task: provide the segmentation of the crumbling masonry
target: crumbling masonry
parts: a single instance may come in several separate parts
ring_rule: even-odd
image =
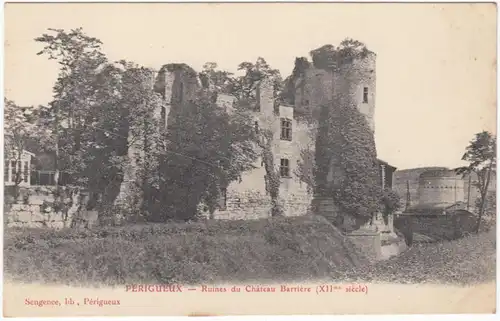
[[[321,121],[319,117],[319,108],[334,99],[341,103],[348,99],[355,102],[359,111],[365,115],[372,130],[375,130],[374,118],[376,85],[376,55],[370,52],[367,57],[355,59],[338,67],[334,72],[316,68],[302,58],[296,60],[294,72],[288,79],[285,90],[287,99],[276,109],[272,85],[264,79],[258,86],[257,97],[261,109],[254,112],[256,127],[272,129],[274,134],[272,147],[275,163],[281,173],[280,196],[286,216],[304,215],[310,212],[313,198],[312,183],[307,173],[311,173],[312,169],[308,155],[314,155],[315,142],[318,125]],[[220,209],[215,212],[215,219],[253,219],[269,217],[271,212],[271,201],[266,192],[266,172],[261,158],[256,161],[254,169],[243,173],[241,181],[231,182],[224,191],[220,204]],[[155,112],[160,118],[161,130],[166,130],[168,124],[170,111],[175,108],[180,108],[182,103],[194,97],[201,85],[196,72],[186,64],[171,64],[163,66],[156,77],[153,89],[162,95],[164,103],[161,109]],[[134,169],[140,158],[146,157],[142,151],[131,148],[128,155],[130,163],[120,190],[120,195],[117,202],[127,199],[127,195],[135,194],[132,182],[136,179]],[[234,98],[228,95],[218,94],[218,103],[220,107],[231,108]],[[381,175],[383,181],[392,182],[392,171],[388,171],[385,166],[381,166]],[[332,179],[330,172],[328,179]]]

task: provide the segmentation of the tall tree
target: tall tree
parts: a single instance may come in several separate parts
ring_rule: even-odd
[[[73,29],[68,32],[62,29],[54,29],[48,28],[48,32],[34,40],[44,45],[43,49],[36,55],[46,55],[51,60],[56,60],[60,66],[59,75],[53,88],[54,98],[50,105],[53,110],[53,128],[56,138],[55,180],[58,187],[61,156],[68,156],[63,162],[66,171],[77,172],[70,167],[77,166],[79,161],[76,154],[80,148],[82,128],[88,110],[92,105],[89,99],[95,89],[93,85],[97,68],[108,60],[101,51],[102,42],[96,38],[88,36],[83,32],[82,28]],[[61,146],[61,132],[65,132],[65,146]],[[65,148],[65,155],[61,155],[61,148]]]
[[[40,43],[45,47],[36,55],[45,55],[50,60],[56,60],[60,67],[58,77],[53,88],[53,100],[49,103],[50,109],[45,114],[49,116],[46,125],[51,127],[54,138],[55,166],[55,180],[56,188],[54,192],[56,201],[55,206],[59,208],[65,208],[59,177],[61,169],[68,173],[75,179],[82,178],[80,174],[85,166],[81,156],[88,155],[82,149],[82,137],[84,133],[84,128],[93,121],[87,116],[91,114],[89,111],[93,106],[91,99],[95,90],[94,82],[96,78],[95,75],[97,68],[108,60],[101,51],[101,41],[93,37],[88,36],[79,28],[68,31],[61,29],[50,29],[39,37],[35,38],[36,42]]]
[[[478,188],[480,194],[479,201],[478,218],[476,226],[476,233],[478,233],[480,228],[481,222],[484,212],[487,199],[489,186],[491,181],[492,174],[496,174],[496,137],[489,132],[485,131],[476,134],[467,147],[462,159],[470,164],[467,166],[458,168],[457,173],[465,175],[470,175],[474,172],[477,176],[477,181],[472,182],[473,185]]]
[[[185,220],[193,219],[199,202],[204,202],[208,207],[211,215],[216,210],[221,188],[225,188],[230,182],[238,179],[243,172],[251,168],[257,157],[257,153],[254,144],[255,138],[252,120],[247,110],[237,108],[229,113],[215,104],[212,92],[200,92],[195,100],[186,102],[183,107],[171,112],[175,119],[169,126],[166,137],[168,145],[163,163],[163,173],[167,173],[162,182],[165,193],[164,200],[164,211],[157,217],[152,219],[162,221],[169,218]],[[169,214],[173,217],[164,216]]]

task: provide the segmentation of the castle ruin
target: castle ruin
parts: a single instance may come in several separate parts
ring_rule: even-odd
[[[320,107],[334,100],[340,103],[354,102],[359,110],[366,118],[371,130],[375,130],[374,118],[376,90],[376,55],[370,52],[366,57],[353,59],[330,70],[318,68],[303,58],[296,59],[294,73],[288,78],[286,88],[287,98],[276,108],[272,84],[265,78],[258,85],[256,91],[258,109],[253,112],[256,128],[269,128],[273,131],[272,151],[275,163],[279,169],[281,180],[279,193],[285,216],[305,215],[310,212],[313,198],[313,191],[311,182],[304,178],[304,171],[310,170],[304,155],[314,155],[315,143],[318,125],[321,120],[319,116]],[[266,172],[262,159],[257,159],[253,169],[243,173],[241,180],[232,182],[222,190],[218,209],[214,214],[215,219],[255,219],[269,217],[271,209],[271,200],[266,191]],[[160,131],[166,130],[169,122],[173,121],[169,115],[173,109],[181,108],[183,103],[193,99],[202,85],[197,73],[190,67],[184,64],[170,64],[162,67],[156,76],[152,90],[161,94],[164,103],[161,109],[155,112],[160,118]],[[121,186],[118,200],[128,199],[126,195],[135,193],[133,187],[135,179],[131,168]],[[381,184],[389,188],[392,184],[392,173],[396,169],[381,160],[380,167]],[[216,105],[230,109],[235,98],[219,92]],[[128,156],[131,165],[137,163],[137,159],[146,156],[132,147]]]

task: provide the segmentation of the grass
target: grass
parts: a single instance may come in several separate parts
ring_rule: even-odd
[[[373,266],[357,269],[349,278],[362,278],[367,281],[382,281],[404,283],[460,284],[475,284],[488,282],[496,279],[496,233],[493,229],[487,232],[467,236],[458,240],[418,244],[412,246],[409,250],[398,256],[385,261],[379,262]]]
[[[495,279],[496,238],[495,231],[468,236],[457,240],[415,245],[399,256],[371,265],[365,258],[340,232],[320,216],[251,221],[212,221],[205,223],[142,225],[81,231],[69,230],[6,230],[4,246],[4,276],[14,281],[88,285],[115,285],[137,283],[179,283],[190,284],[247,281],[304,281],[329,278],[338,282],[363,281],[409,283],[456,283],[468,284],[486,282]]]
[[[8,230],[5,237],[4,270],[7,277],[16,281],[95,285],[103,284],[110,285],[137,283],[194,283],[254,280],[303,280],[327,277],[332,269],[345,270],[365,264],[364,258],[344,236],[324,219],[318,216],[252,221],[212,221],[205,223],[164,224],[144,225],[80,231],[70,230],[53,231],[47,230]]]

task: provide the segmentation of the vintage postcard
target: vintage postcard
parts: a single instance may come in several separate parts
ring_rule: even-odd
[[[3,156],[4,160],[3,313],[4,317],[104,316],[171,316],[496,313],[496,211],[497,11],[495,4],[459,3],[5,3]]]

